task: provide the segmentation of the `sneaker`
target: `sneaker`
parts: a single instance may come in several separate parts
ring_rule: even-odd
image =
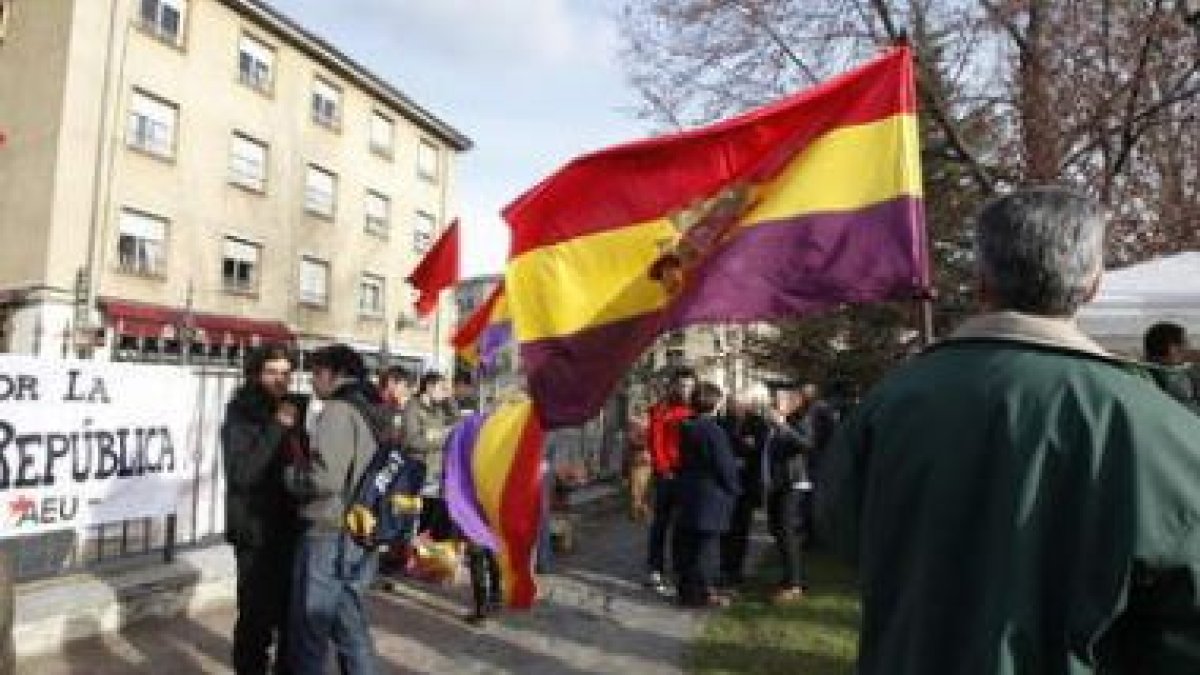
[[[649,576],[645,585],[659,595],[664,596],[668,596],[673,595],[673,590],[661,572],[652,572]]]
[[[771,597],[771,604],[776,605],[788,605],[797,603],[803,600],[804,596],[804,591],[802,587],[788,587],[777,590]]]

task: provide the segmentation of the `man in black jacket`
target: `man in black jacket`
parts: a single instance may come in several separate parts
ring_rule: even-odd
[[[269,672],[269,647],[276,638],[274,674],[287,673],[287,622],[297,518],[283,485],[284,454],[289,443],[303,442],[299,408],[287,396],[292,368],[291,356],[285,347],[270,344],[249,354],[245,366],[245,380],[228,405],[221,435],[227,486],[226,539],[234,546],[237,564],[237,619],[234,630],[233,665],[239,675],[264,674]]]
[[[779,587],[771,600],[777,604],[795,602],[803,597],[805,584],[802,560],[803,534],[805,530],[804,518],[809,511],[807,503],[811,497],[812,485],[806,466],[806,455],[813,447],[812,433],[801,410],[802,397],[799,391],[793,388],[777,390],[777,403],[772,413],[761,467],[767,504],[768,527],[774,539],[781,559],[782,575]]]
[[[767,435],[768,425],[763,415],[770,406],[770,391],[763,385],[755,383],[734,395],[727,414],[720,416],[720,423],[727,433],[731,450],[737,463],[741,492],[736,501],[726,531],[722,533],[720,543],[720,577],[717,585],[726,588],[735,587],[743,583],[743,575],[754,512],[762,503],[763,497],[761,463],[763,447]]]

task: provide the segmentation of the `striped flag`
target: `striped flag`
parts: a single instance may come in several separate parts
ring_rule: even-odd
[[[504,214],[513,231],[513,251],[506,273],[506,295],[529,386],[547,428],[579,424],[596,414],[627,367],[663,331],[699,323],[775,320],[851,303],[908,298],[929,286],[912,63],[908,48],[898,48],[861,67],[810,90],[712,126],[620,146],[578,158],[510,204]]]
[[[505,403],[489,414],[474,414],[461,421],[452,432],[447,447],[445,474],[445,496],[451,516],[465,536],[497,553],[506,605],[516,608],[530,608],[537,594],[533,571],[533,552],[542,523],[542,484],[543,432],[529,400]]]
[[[490,368],[494,366],[497,355],[513,339],[511,323],[504,291],[503,283],[500,283],[468,319],[461,324],[451,339],[451,343],[459,357],[474,368]]]

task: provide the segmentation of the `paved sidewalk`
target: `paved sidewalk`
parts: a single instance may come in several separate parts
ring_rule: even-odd
[[[524,675],[602,673],[630,675],[680,673],[686,644],[700,627],[703,614],[679,609],[640,587],[645,530],[611,514],[576,531],[577,552],[558,561],[557,573],[541,577],[543,597],[532,612],[505,614],[479,629],[464,622],[469,594],[467,586],[448,588],[406,584],[393,593],[376,593],[369,610],[377,647],[386,673],[520,673]],[[159,673],[186,675],[197,673],[227,673],[233,608],[224,606],[193,619],[180,618],[140,624],[122,633],[69,644],[56,654],[22,660],[17,672],[44,675],[76,674]]]

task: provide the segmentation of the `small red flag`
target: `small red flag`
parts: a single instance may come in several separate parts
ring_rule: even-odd
[[[458,219],[455,219],[416,267],[407,279],[420,293],[414,304],[418,316],[425,317],[436,307],[440,292],[456,283],[459,276],[459,252]]]

